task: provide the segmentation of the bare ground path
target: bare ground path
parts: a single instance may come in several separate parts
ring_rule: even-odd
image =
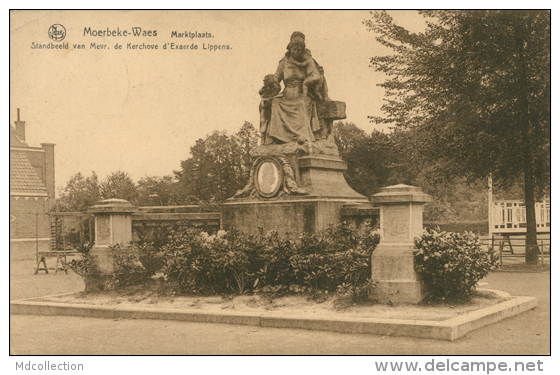
[[[292,329],[279,329],[232,325],[150,320],[116,320],[75,317],[58,317],[23,315],[10,315],[10,350],[12,354],[58,355],[85,354],[259,354],[310,354],[431,355],[512,355],[545,355],[550,353],[550,273],[514,273],[498,272],[490,275],[483,281],[488,282],[487,288],[503,290],[513,295],[527,295],[538,297],[538,308],[475,331],[454,342],[423,339],[311,331]],[[20,299],[82,290],[83,285],[80,278],[75,275],[32,275],[32,263],[13,262],[11,266],[10,285],[11,299]],[[40,333],[33,335],[28,334],[40,326]]]

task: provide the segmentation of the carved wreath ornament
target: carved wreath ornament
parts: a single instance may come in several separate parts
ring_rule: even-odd
[[[299,186],[295,180],[293,168],[284,156],[265,156],[255,160],[251,169],[249,181],[246,186],[235,194],[233,198],[239,198],[248,197],[262,199],[277,199],[284,195],[307,195],[311,193],[308,190]]]
[[[97,227],[97,234],[100,240],[105,240],[109,238],[111,233],[110,230],[109,221],[108,219],[104,219],[102,220],[98,220]]]
[[[397,221],[394,217],[393,219],[388,221],[389,222],[385,224],[385,233],[390,237],[396,237],[406,233],[406,223],[399,221]]]

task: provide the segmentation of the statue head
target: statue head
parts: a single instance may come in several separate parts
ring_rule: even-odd
[[[263,80],[264,86],[260,89],[259,94],[265,98],[270,98],[276,95],[281,91],[281,87],[279,83],[277,82],[275,76],[272,74],[270,74],[265,76]]]
[[[273,74],[269,74],[264,77],[263,82],[265,86],[271,86],[275,84],[276,82],[275,77]]]
[[[288,52],[285,54],[299,61],[303,61],[303,58],[306,50],[305,39],[305,35],[298,31],[291,34],[290,42],[287,47]]]
[[[294,41],[298,40],[304,42],[305,42],[305,36],[302,32],[296,31],[292,33],[290,40],[291,42]]]

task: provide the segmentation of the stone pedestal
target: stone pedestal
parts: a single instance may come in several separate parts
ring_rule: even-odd
[[[430,201],[429,196],[416,187],[401,184],[382,188],[381,192],[372,196],[372,203],[379,206],[380,218],[380,243],[373,253],[372,258],[372,279],[379,282],[373,297],[382,302],[387,302],[391,300],[395,302],[418,303],[424,298],[423,284],[414,270],[414,261],[413,254],[415,237],[420,237],[423,229],[422,216],[422,205]]]
[[[369,202],[366,198],[350,188],[344,178],[343,173],[346,169],[346,163],[337,155],[293,153],[264,153],[264,147],[256,155],[251,178],[249,184],[233,198],[228,199],[221,207],[221,228],[225,230],[234,229],[253,234],[263,231],[275,230],[282,234],[288,233],[296,238],[304,232],[313,233],[341,222],[341,211],[344,205]],[[268,147],[268,150],[277,151],[278,146]]]
[[[90,255],[95,259],[102,274],[110,275],[114,272],[113,259],[110,247],[118,244],[122,246],[120,251],[124,254],[133,252],[132,244],[132,214],[135,210],[131,203],[125,200],[119,199],[106,199],[98,202],[87,210],[95,215],[95,244],[90,251]]]

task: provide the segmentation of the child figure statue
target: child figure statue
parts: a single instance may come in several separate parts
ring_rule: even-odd
[[[267,131],[268,121],[263,121],[263,119],[270,118],[270,100],[280,93],[281,89],[281,86],[276,80],[273,74],[269,74],[264,77],[263,81],[264,85],[259,91],[261,98],[261,102],[259,106],[259,109],[261,121],[260,127],[261,137],[261,144],[266,144],[267,142],[266,135]]]
[[[315,70],[313,70],[306,75],[308,76],[304,79],[302,88],[303,92],[303,96],[307,96],[310,88],[312,89],[311,95],[314,99],[325,100],[321,94],[318,89],[317,84],[321,82],[321,75],[317,74]],[[308,73],[309,69],[310,64],[316,65],[315,59],[309,58],[303,62],[293,61],[291,63],[299,67],[305,68]]]
[[[264,85],[259,91],[260,96],[263,100],[268,99],[270,99],[277,95],[281,90],[281,88],[280,84],[276,81],[274,76],[273,74],[269,74],[264,77],[263,81]]]

